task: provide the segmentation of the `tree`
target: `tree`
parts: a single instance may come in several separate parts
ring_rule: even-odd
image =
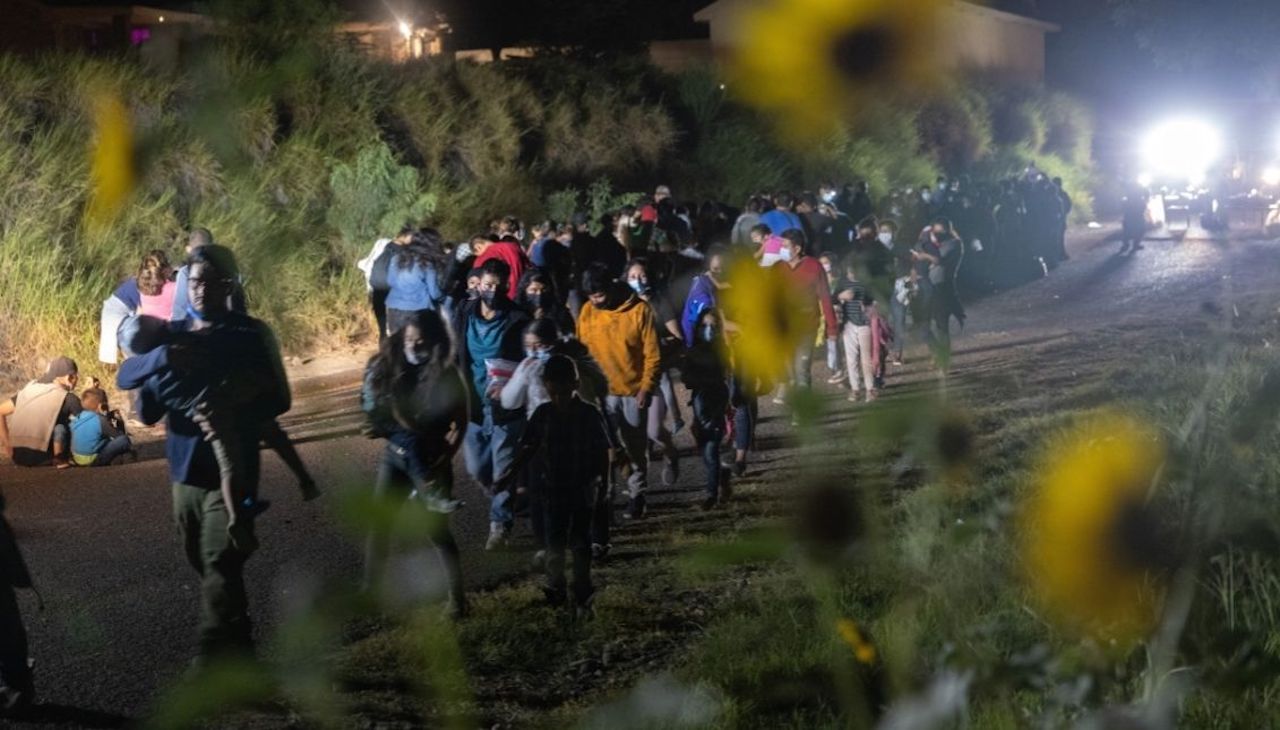
[[[1274,52],[1275,39],[1280,35],[1280,17],[1273,0],[1233,0],[1221,3],[1209,3],[1202,0],[1109,0],[1116,25],[1131,31],[1138,46],[1149,53],[1156,64],[1172,72],[1204,77],[1226,87],[1241,83],[1246,87],[1235,91],[1251,91],[1272,96],[1280,86],[1280,60]]]

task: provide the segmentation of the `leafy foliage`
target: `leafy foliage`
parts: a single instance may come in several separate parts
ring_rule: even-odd
[[[327,223],[339,233],[347,257],[357,255],[366,243],[380,234],[394,231],[406,224],[414,225],[430,216],[436,206],[436,196],[423,191],[419,172],[416,168],[398,164],[385,144],[379,142],[363,149],[352,164],[339,163],[334,166],[329,182],[333,201],[328,212]]]

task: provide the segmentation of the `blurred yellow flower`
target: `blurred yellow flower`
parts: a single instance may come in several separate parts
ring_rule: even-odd
[[[879,90],[908,88],[928,79],[936,69],[937,26],[942,0],[771,0],[743,11],[729,68],[732,91],[745,101],[775,115],[791,142],[813,144],[815,137],[832,132],[842,116],[871,101],[870,95]]]
[[[117,95],[103,95],[95,101],[93,110],[94,138],[91,154],[91,195],[87,214],[91,223],[103,223],[109,221],[120,211],[135,186],[134,136],[129,111]]]
[[[1084,418],[1050,448],[1023,509],[1020,523],[1022,554],[1027,579],[1047,614],[1062,626],[1099,639],[1112,639],[1125,643],[1141,639],[1155,624],[1159,597],[1151,581],[1151,570],[1158,562],[1154,556],[1147,500],[1165,455],[1158,431],[1130,416],[1113,411],[1103,411]]]
[[[740,332],[733,344],[738,367],[747,376],[774,382],[783,376],[797,349],[813,332],[814,318],[811,313],[816,305],[793,283],[781,265],[761,268],[755,261],[745,259],[734,264],[727,275],[731,286],[721,294],[727,318],[736,323]]]
[[[877,655],[875,647],[865,638],[856,622],[847,618],[840,618],[836,626],[839,637],[849,646],[857,661],[865,665],[871,665],[875,662]]]

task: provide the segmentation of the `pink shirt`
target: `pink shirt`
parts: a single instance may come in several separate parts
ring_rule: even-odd
[[[136,314],[155,317],[168,322],[171,318],[173,309],[173,303],[176,291],[176,283],[168,280],[164,285],[160,294],[151,296],[145,294],[141,294],[141,302]]]

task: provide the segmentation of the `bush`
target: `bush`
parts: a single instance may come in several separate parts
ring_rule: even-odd
[[[407,223],[415,224],[426,219],[435,209],[435,197],[422,191],[419,172],[416,168],[398,164],[385,144],[379,142],[362,149],[353,164],[338,163],[331,174],[329,184],[333,200],[328,211],[327,222],[339,234],[345,258],[358,257],[370,241],[379,235],[395,231]]]

